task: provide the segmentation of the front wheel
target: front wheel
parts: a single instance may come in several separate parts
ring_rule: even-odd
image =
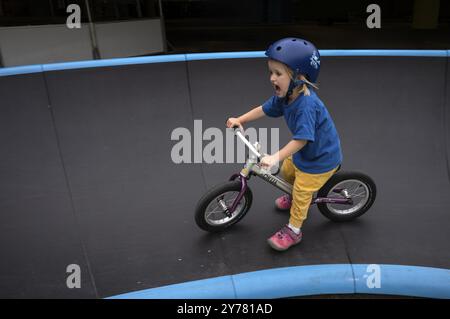
[[[249,187],[247,189],[232,215],[227,214],[228,212],[224,207],[230,208],[240,192],[241,188],[241,184],[240,180],[235,180],[222,183],[209,190],[198,202],[195,212],[195,220],[198,226],[205,231],[214,232],[219,232],[239,222],[245,215],[248,211],[252,203],[252,193]]]
[[[323,215],[333,221],[350,221],[364,214],[371,207],[375,200],[376,196],[376,186],[373,180],[368,176],[362,173],[356,172],[338,172],[332,176],[322,188],[318,191],[318,197],[337,198],[351,198],[351,204],[325,203],[318,203],[318,209]]]

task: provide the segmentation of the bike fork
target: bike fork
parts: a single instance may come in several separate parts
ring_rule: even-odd
[[[238,195],[234,201],[231,207],[225,211],[225,214],[231,216],[234,211],[246,192],[248,187],[247,183],[247,179],[246,177],[241,175],[242,174],[233,174],[235,175],[231,176],[229,180],[231,181],[237,178],[239,178],[241,183],[241,189]]]

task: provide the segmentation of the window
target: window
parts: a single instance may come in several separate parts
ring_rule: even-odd
[[[159,0],[57,0],[0,0],[0,26],[46,25],[47,24],[64,24],[69,14],[66,11],[68,4],[79,4],[81,11],[81,21],[84,23],[88,22],[88,16],[86,8],[86,2],[90,7],[93,22],[100,22],[124,20],[156,18],[159,17]]]

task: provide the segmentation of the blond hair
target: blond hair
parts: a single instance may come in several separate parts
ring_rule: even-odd
[[[315,84],[306,79],[307,78],[303,75],[299,75],[300,79],[301,80],[305,82],[301,85],[294,88],[293,90],[293,94],[297,95],[298,94],[304,93],[304,95],[308,96],[310,95],[310,91],[308,87],[309,84],[311,86],[318,90],[318,86]],[[293,77],[294,73],[288,66],[283,63],[283,66],[288,74],[291,80],[295,80],[294,79]]]

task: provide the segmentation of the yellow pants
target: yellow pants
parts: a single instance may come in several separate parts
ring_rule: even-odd
[[[284,160],[281,169],[281,175],[289,183],[293,184],[292,201],[292,205],[290,211],[290,218],[289,223],[296,228],[300,228],[307,217],[308,210],[310,206],[314,192],[318,191],[331,177],[336,171],[338,167],[327,172],[319,174],[311,174],[300,171],[293,163],[291,155],[290,157]]]

